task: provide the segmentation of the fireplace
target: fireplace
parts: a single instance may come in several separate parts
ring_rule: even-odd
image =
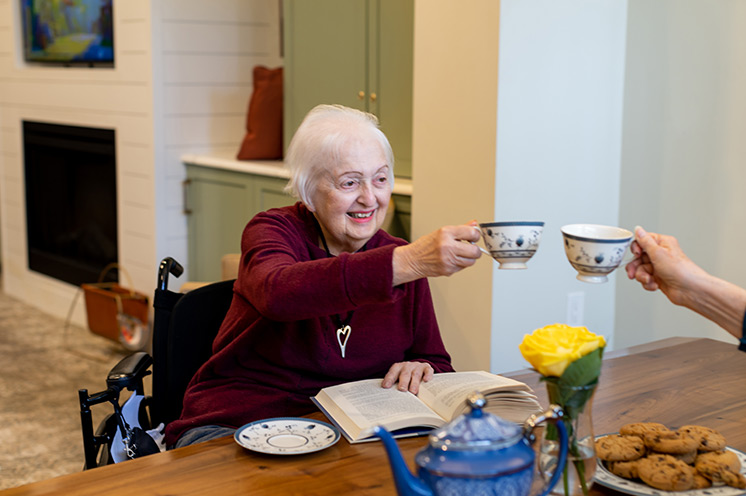
[[[24,121],[23,126],[27,230],[29,269],[75,285],[96,282],[105,265],[118,261],[115,134],[114,130]],[[116,271],[110,271],[108,280],[116,280]]]

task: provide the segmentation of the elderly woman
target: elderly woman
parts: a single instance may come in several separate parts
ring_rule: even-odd
[[[232,304],[213,345],[213,355],[195,375],[186,391],[182,416],[167,427],[166,443],[179,447],[230,434],[241,425],[261,418],[304,415],[316,410],[310,400],[323,387],[360,379],[383,377],[382,386],[417,392],[420,382],[429,380],[434,372],[453,371],[436,322],[427,277],[449,275],[474,264],[481,254],[477,246],[462,241],[477,241],[480,233],[470,224],[444,227],[410,244],[381,230],[392,192],[394,159],[392,151],[374,116],[347,107],[323,105],[312,109],[299,127],[290,144],[286,160],[292,176],[286,189],[301,200],[294,205],[257,214],[246,226],[241,241],[242,258]]]

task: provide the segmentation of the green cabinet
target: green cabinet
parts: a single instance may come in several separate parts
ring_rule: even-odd
[[[394,236],[402,238],[408,241],[411,241],[411,196],[394,194],[392,197],[396,208],[396,212],[391,225],[387,231]]]
[[[187,164],[187,179],[185,183],[185,211],[187,215],[188,233],[188,267],[190,281],[212,281],[219,280],[221,275],[221,257],[228,253],[240,253],[240,240],[245,225],[256,213],[269,209],[293,204],[296,200],[282,191],[288,180],[281,178],[277,178]]]
[[[306,113],[318,103],[340,104],[370,112],[378,116],[382,129],[389,139],[395,154],[395,172],[397,176],[411,177],[413,38],[414,12],[414,0],[284,0],[284,135],[286,147]]]

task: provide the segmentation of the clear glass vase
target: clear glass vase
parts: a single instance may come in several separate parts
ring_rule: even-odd
[[[552,494],[571,496],[587,495],[596,470],[595,441],[592,422],[592,402],[596,384],[577,387],[562,387],[555,383],[546,382],[550,402],[562,406],[565,412],[563,421],[568,434],[568,456],[563,475],[553,489]],[[552,425],[548,425],[543,433],[540,448],[539,470],[547,481],[555,471],[559,446],[557,431]]]

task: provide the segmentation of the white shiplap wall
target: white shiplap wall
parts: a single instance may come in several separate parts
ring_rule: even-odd
[[[66,124],[110,128],[116,131],[120,263],[127,268],[137,289],[150,294],[155,286],[157,261],[168,254],[186,261],[186,221],[181,212],[183,167],[178,157],[184,153],[208,153],[215,149],[239,148],[252,83],[251,70],[255,64],[280,65],[280,9],[278,0],[114,0],[115,68],[52,67],[26,64],[22,59],[20,15],[16,0],[0,0],[0,224],[2,248],[3,291],[55,315],[64,317],[78,288],[27,270],[21,123],[24,119]],[[73,320],[84,323],[83,307],[79,304]]]
[[[274,67],[282,65],[280,53],[280,2],[276,0],[220,0],[208,2],[196,0],[163,0],[153,12],[159,20],[153,31],[154,46],[159,47],[155,68],[156,76],[160,83],[156,88],[155,106],[158,110],[159,134],[156,140],[156,160],[162,167],[163,175],[157,179],[157,260],[170,255],[185,264],[187,260],[186,218],[182,213],[182,182],[185,177],[185,170],[180,158],[184,153],[211,154],[236,154],[244,134],[247,109],[252,90],[252,70],[255,65]],[[180,280],[187,280],[189,267],[185,265],[186,273]]]
[[[154,257],[153,190],[154,165],[153,160],[153,129],[149,2],[145,0],[118,1],[115,5],[115,68],[99,68],[48,66],[28,64],[22,60],[22,36],[18,1],[2,0],[0,19],[4,26],[0,43],[0,124],[3,130],[2,185],[0,192],[0,226],[3,232],[3,286],[5,292],[55,315],[65,316],[78,288],[28,270],[27,265],[24,184],[21,121],[28,120],[114,129],[116,134],[120,263],[126,267],[138,289],[143,288],[153,277],[145,271]],[[75,320],[83,314],[80,308]]]

